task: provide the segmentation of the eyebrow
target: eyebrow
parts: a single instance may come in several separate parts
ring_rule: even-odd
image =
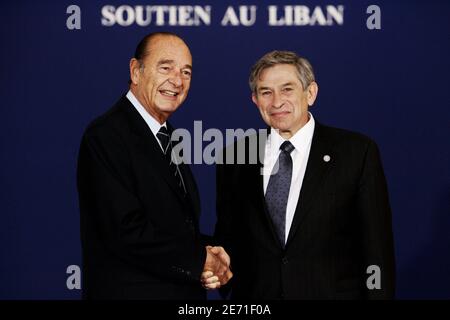
[[[165,59],[158,61],[157,66],[159,66],[165,64],[173,64],[175,61],[171,59]],[[188,64],[187,64],[183,66],[183,70],[184,68],[188,68],[188,69],[192,70],[192,66]]]
[[[163,64],[173,64],[174,62],[174,60],[168,59],[164,59],[159,61],[158,61],[157,65],[159,66]]]
[[[296,84],[292,82],[288,82],[283,84],[279,87],[293,86]],[[271,89],[273,88],[269,87],[264,86],[266,87],[261,87],[257,88],[258,91],[263,90],[273,90]]]

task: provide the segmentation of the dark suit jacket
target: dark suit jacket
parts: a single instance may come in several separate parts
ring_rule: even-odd
[[[283,250],[278,240],[265,204],[263,185],[263,177],[260,173],[261,163],[251,164],[217,165],[217,205],[218,219],[215,232],[216,240],[224,246],[231,256],[231,265],[234,277],[223,291],[232,286],[232,298],[261,299],[353,299],[392,298],[394,294],[395,270],[391,214],[386,184],[378,149],[375,143],[365,136],[347,131],[324,126],[316,122],[310,153],[300,195],[286,245]],[[365,274],[369,265],[378,265],[381,270],[381,290],[368,290],[365,283],[370,274]],[[250,138],[245,138],[245,149],[248,154]],[[330,162],[323,161],[324,155],[330,155]],[[264,148],[264,143],[259,143],[260,148]],[[233,146],[235,154],[237,144]]]
[[[207,255],[199,232],[198,223],[200,209],[198,191],[193,177],[187,164],[180,167],[189,195],[184,198],[177,189],[176,181],[163,155],[159,144],[144,120],[125,96],[105,114],[92,122],[85,131],[81,144],[78,163],[78,186],[81,220],[81,231],[83,266],[83,297],[89,299],[205,299],[206,295],[200,284],[199,279]]]

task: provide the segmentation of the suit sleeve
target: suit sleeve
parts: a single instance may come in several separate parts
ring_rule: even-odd
[[[216,170],[216,201],[217,219],[215,231],[214,236],[214,241],[219,245],[223,246],[227,250],[231,250],[232,234],[232,211],[231,207],[233,203],[231,197],[232,189],[227,186],[228,182],[226,178],[226,165],[217,165]]]
[[[218,164],[216,167],[216,204],[217,220],[214,235],[214,239],[215,245],[223,246],[224,248],[230,256],[231,261],[230,266],[232,272],[233,270],[233,216],[235,212],[233,205],[236,199],[233,199],[233,188],[231,185],[232,176],[227,171],[227,166],[223,164]],[[222,298],[227,298],[231,290],[235,278],[233,277],[227,284],[219,289],[219,292]]]
[[[182,282],[193,282],[198,281],[206,258],[205,248],[197,238],[186,227],[186,231],[174,236],[165,236],[157,233],[157,229],[148,219],[140,202],[133,191],[132,172],[128,154],[129,150],[118,133],[108,132],[85,134],[80,147],[77,176],[81,216],[82,241],[86,245],[94,239],[85,239],[87,234],[95,236],[101,246],[123,261],[144,269],[158,276]]]
[[[374,265],[380,267],[381,281],[381,288],[366,291],[369,299],[393,299],[395,292],[395,263],[391,213],[386,182],[377,145],[374,142],[370,141],[367,149],[359,187],[357,202],[358,209],[362,220],[363,250],[365,264],[365,268]],[[373,271],[365,276],[368,278],[373,272]]]

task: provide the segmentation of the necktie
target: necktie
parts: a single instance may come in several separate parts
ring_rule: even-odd
[[[177,164],[173,161],[172,156],[172,144],[169,133],[166,127],[162,126],[156,135],[161,144],[166,159],[169,163],[169,167],[170,171],[174,176],[176,180],[181,193],[184,197],[187,194],[183,178],[180,170]]]
[[[292,175],[292,159],[290,154],[295,148],[289,141],[285,141],[280,147],[281,152],[275,165],[268,183],[265,198],[266,204],[274,226],[283,249],[285,244],[285,231],[286,211]]]

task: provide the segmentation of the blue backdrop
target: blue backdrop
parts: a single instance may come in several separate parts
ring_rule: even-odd
[[[1,254],[0,299],[79,299],[80,291],[66,288],[66,266],[81,264],[78,207],[75,176],[78,147],[82,133],[89,121],[106,110],[127,90],[128,63],[139,40],[151,31],[171,31],[180,34],[190,46],[193,56],[193,80],[188,99],[171,119],[174,125],[192,130],[194,120],[203,120],[203,128],[258,128],[262,126],[259,114],[251,101],[247,81],[250,66],[263,54],[274,49],[290,49],[310,59],[315,69],[320,89],[318,99],[311,111],[322,123],[365,133],[377,141],[381,150],[392,206],[398,278],[397,298],[450,298],[450,194],[449,143],[450,1],[424,1],[285,1],[220,1],[170,1],[171,5],[211,5],[210,25],[187,26],[157,26],[153,22],[147,26],[102,26],[103,5],[169,5],[163,2],[139,1],[18,1],[0,3],[1,65],[0,162],[0,250]],[[343,24],[303,26],[268,26],[267,6],[275,4],[281,9],[285,5],[319,6],[325,11],[326,5],[345,6]],[[202,199],[202,231],[211,234],[215,223],[215,179],[213,166],[193,165],[193,170],[198,182]],[[220,22],[229,5],[237,9],[239,5],[258,5],[256,22],[250,26],[222,26]],[[370,30],[366,27],[367,7],[375,3],[381,8],[381,30]],[[81,30],[68,30],[66,7],[75,3],[81,10]]]

